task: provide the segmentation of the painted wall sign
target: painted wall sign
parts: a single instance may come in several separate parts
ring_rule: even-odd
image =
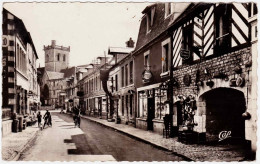
[[[2,37],[2,47],[7,47],[9,45],[9,41],[8,36],[4,35]]]
[[[189,59],[190,57],[190,51],[189,50],[181,49],[180,52],[180,57],[184,59],[185,60]]]

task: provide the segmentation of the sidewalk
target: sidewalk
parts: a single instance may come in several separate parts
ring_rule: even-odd
[[[82,117],[100,124],[118,131],[127,135],[133,137],[146,143],[152,144],[154,146],[165,150],[172,151],[176,155],[183,157],[187,160],[198,161],[240,161],[244,159],[246,155],[244,154],[247,153],[243,150],[230,145],[220,146],[196,145],[198,144],[188,145],[184,144],[177,141],[177,137],[173,138],[163,138],[163,136],[149,131],[146,131],[122,124],[115,124],[115,122],[109,122],[106,120],[104,120],[87,116],[82,116]]]
[[[37,135],[39,129],[36,124],[33,126],[26,127],[26,129],[21,132],[15,133],[11,133],[8,135],[2,138],[2,160],[13,161],[14,161],[18,160],[21,154],[29,145]]]

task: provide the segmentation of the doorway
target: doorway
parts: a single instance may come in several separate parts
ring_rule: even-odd
[[[153,131],[153,120],[155,117],[155,99],[153,96],[152,98],[148,98],[148,111],[147,126],[147,130],[149,130]]]
[[[217,142],[219,139],[219,134],[224,131],[230,131],[230,138],[227,140],[232,142],[243,141],[245,138],[245,121],[242,117],[242,113],[244,113],[246,109],[246,105],[245,98],[243,92],[234,89],[228,88],[218,88],[207,92],[202,95],[204,100],[206,103],[206,133],[207,141],[212,142]]]

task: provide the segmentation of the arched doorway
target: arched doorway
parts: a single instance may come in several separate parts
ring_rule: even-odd
[[[47,84],[45,84],[43,90],[43,92],[42,93],[44,102],[42,102],[42,104],[47,105],[49,105],[49,101],[48,103],[49,97],[49,88]]]
[[[246,105],[245,98],[243,92],[234,89],[228,88],[218,88],[209,91],[200,96],[200,102],[205,102],[206,108],[206,137],[208,142],[214,142],[219,140],[219,134],[223,131],[231,131],[231,137],[225,141],[243,141],[245,138],[245,121],[242,117],[242,113],[244,113],[246,109]]]

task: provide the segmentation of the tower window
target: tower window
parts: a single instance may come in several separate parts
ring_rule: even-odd
[[[47,53],[46,58],[46,62],[50,61],[49,60],[49,55]]]
[[[60,54],[58,54],[57,57],[57,61],[60,61]]]
[[[66,57],[64,53],[63,57],[63,61],[66,61]]]

